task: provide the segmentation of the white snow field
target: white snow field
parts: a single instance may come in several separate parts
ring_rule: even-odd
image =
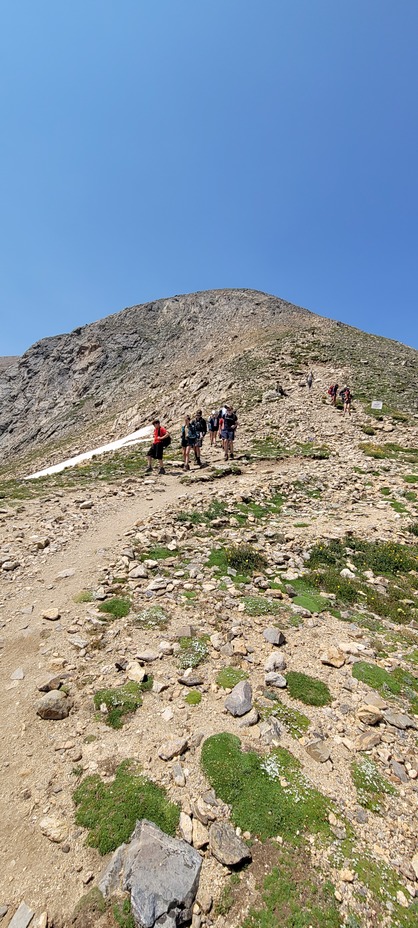
[[[58,473],[69,467],[73,467],[80,463],[91,459],[96,456],[127,446],[131,446],[149,441],[152,437],[153,431],[153,426],[151,425],[142,428],[127,436],[121,439],[116,440],[100,447],[75,456],[60,463],[44,469],[28,476],[23,479],[30,480]]]

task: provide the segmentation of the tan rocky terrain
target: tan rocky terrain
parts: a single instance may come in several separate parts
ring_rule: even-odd
[[[0,486],[0,693],[2,732],[0,747],[0,909],[3,925],[28,924],[22,902],[34,913],[31,925],[134,925],[126,904],[103,901],[95,889],[122,827],[112,816],[115,809],[129,826],[137,791],[149,796],[139,773],[167,791],[158,801],[173,818],[176,834],[197,850],[203,864],[191,923],[225,928],[285,925],[414,928],[418,913],[418,611],[418,462],[414,392],[417,352],[305,313],[276,318],[250,318],[244,330],[236,295],[237,334],[224,353],[218,334],[205,340],[206,363],[194,364],[179,352],[164,381],[143,377],[144,396],[134,402],[133,380],[111,420],[111,435],[121,436],[153,406],[170,422],[173,439],[164,476],[145,476],[144,448],[125,449],[57,476],[31,482],[13,479],[14,468],[23,474],[59,458],[59,441],[72,452],[108,431],[86,402],[77,447],[70,427],[49,450],[16,416],[17,440],[8,431],[3,453],[20,452],[4,469]],[[202,449],[206,467],[183,474],[177,438],[183,413],[199,404],[217,407],[227,397],[238,407],[239,423],[234,461],[225,463],[220,447]],[[330,406],[326,391],[330,383],[348,379],[356,398],[351,418]],[[158,819],[156,798],[144,802],[144,818]],[[235,324],[229,317],[212,319],[211,333]],[[102,825],[89,833],[97,808],[108,811]],[[370,410],[372,398],[384,401],[381,413]],[[309,369],[315,374],[311,392],[304,381]],[[275,388],[279,381],[289,395],[281,400]],[[233,849],[228,822],[238,831]],[[120,764],[132,762],[124,782]],[[204,297],[196,295],[197,317]]]

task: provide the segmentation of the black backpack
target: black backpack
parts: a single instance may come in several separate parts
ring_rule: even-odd
[[[171,443],[171,437],[169,433],[167,433],[163,438],[161,442],[161,444],[163,448],[167,448]]]

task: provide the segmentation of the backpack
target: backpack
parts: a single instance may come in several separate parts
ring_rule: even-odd
[[[335,386],[331,385],[328,390],[328,395],[332,396],[333,394],[334,396],[334,387]]]
[[[163,438],[161,442],[161,444],[163,448],[167,448],[171,443],[171,437],[169,433],[167,431],[167,433]]]

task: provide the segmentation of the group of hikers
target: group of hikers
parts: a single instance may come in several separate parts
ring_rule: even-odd
[[[346,412],[351,416],[351,412],[352,394],[350,390],[346,385],[343,389],[339,391],[339,383],[331,384],[328,390],[328,395],[330,396],[332,405],[336,407],[338,396],[339,396],[342,402],[343,406],[343,416]]]
[[[190,458],[192,451],[196,465],[202,468],[201,450],[205,436],[209,433],[211,447],[216,445],[218,440],[223,449],[225,461],[234,458],[234,445],[235,435],[238,423],[237,413],[232,406],[225,404],[218,412],[212,411],[208,421],[204,418],[201,408],[197,412],[193,419],[189,415],[185,416],[184,423],[181,429],[180,442],[182,450],[184,470],[190,471]],[[154,427],[153,441],[147,455],[148,465],[146,473],[151,473],[154,461],[159,464],[159,474],[164,474],[163,457],[164,448],[171,444],[171,437],[167,429],[162,426],[159,419],[155,419],[152,423]]]

